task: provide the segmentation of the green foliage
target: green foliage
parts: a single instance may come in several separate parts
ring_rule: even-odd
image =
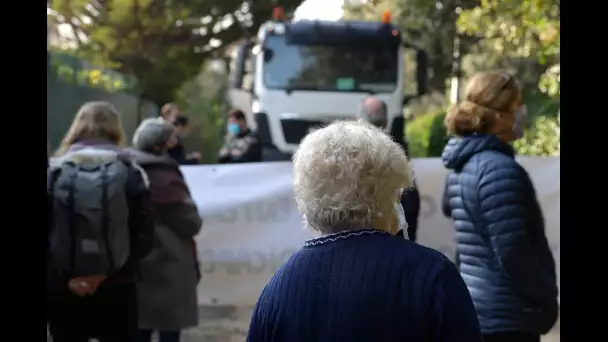
[[[428,142],[427,155],[429,157],[440,157],[446,144],[448,139],[448,135],[446,127],[444,123],[446,113],[442,112],[435,115],[430,129],[429,144]]]
[[[560,63],[554,65],[547,70],[541,77],[539,83],[540,90],[544,93],[550,96],[559,98],[560,94]]]
[[[272,9],[272,0],[255,1],[255,8],[249,8],[240,0],[183,0],[177,1],[155,0],[112,0],[91,2],[84,0],[55,0],[50,2],[50,7],[56,11],[61,22],[72,27],[78,34],[78,54],[96,65],[115,69],[123,73],[135,76],[140,83],[142,96],[160,103],[172,100],[180,86],[194,75],[198,74],[205,60],[211,58],[225,46],[242,38],[247,29],[254,34],[261,23],[270,17]],[[302,1],[283,0],[277,2],[288,13],[295,9]]]
[[[134,92],[137,86],[133,79],[111,70],[95,67],[71,54],[57,51],[49,51],[50,63],[49,75],[56,78],[61,81],[89,87],[102,89],[109,93],[120,92]]]
[[[526,130],[526,133],[524,137],[514,143],[514,147],[518,154],[522,155],[541,156],[560,156],[560,122],[559,117],[538,116],[534,119],[530,128]]]
[[[414,158],[440,156],[443,148],[443,141],[445,141],[445,133],[442,133],[443,119],[445,117],[445,113],[441,112],[431,113],[419,116],[407,123],[406,130],[406,136],[409,146],[409,157]],[[443,130],[445,132],[445,128]]]
[[[537,90],[538,91],[529,91],[524,93],[524,101],[527,107],[530,119],[542,116],[555,117],[559,110],[560,106],[560,101],[559,97],[553,97],[549,96],[542,92]],[[530,120],[529,124],[533,123]]]
[[[405,111],[405,115],[406,119],[408,119],[416,117],[430,113],[435,113],[444,111],[449,105],[449,102],[445,95],[437,92],[432,92],[425,95],[414,99],[409,102]]]
[[[525,97],[529,115],[529,119],[526,123],[526,129],[524,137],[514,143],[514,147],[519,155],[540,156],[560,156],[560,130],[559,107],[559,98],[554,97],[550,97],[541,92],[527,93]]]
[[[217,154],[223,142],[223,128],[225,124],[225,101],[222,96],[225,90],[221,87],[213,88],[209,87],[209,83],[226,83],[227,79],[218,80],[216,76],[205,73],[201,74],[185,83],[177,93],[177,102],[181,107],[185,115],[192,119],[191,130],[192,139],[186,142],[187,147],[193,146],[192,150],[199,150],[201,146],[204,163],[212,164],[217,162]]]
[[[560,0],[481,0],[478,6],[462,12],[458,20],[458,26],[461,32],[477,35],[482,35],[488,43],[487,47],[499,53],[506,53],[513,57],[536,58],[543,64],[553,60],[560,55]]]
[[[458,20],[459,31],[464,34],[477,36],[483,39],[475,50],[473,55],[467,56],[465,66],[470,73],[483,69],[506,69],[517,74],[518,79],[527,87],[539,87],[550,95],[559,95],[559,66],[547,74],[548,69],[559,63],[560,57],[560,0],[481,0],[478,6],[463,11]]]

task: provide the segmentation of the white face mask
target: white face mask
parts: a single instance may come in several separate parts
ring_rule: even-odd
[[[525,127],[524,126],[525,120],[528,116],[527,107],[523,104],[515,113],[515,117],[512,129],[515,134],[517,140],[524,136],[524,131]]]
[[[409,226],[406,220],[405,213],[400,201],[403,190],[404,189],[398,189],[396,195],[397,198],[393,205],[394,215],[396,216],[397,220],[397,231],[402,230],[403,230],[404,234],[404,236],[407,236],[407,230]]]

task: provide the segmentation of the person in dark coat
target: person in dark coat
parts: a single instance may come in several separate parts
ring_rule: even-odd
[[[167,153],[167,149],[173,145],[176,140],[174,127],[167,121],[156,119],[148,119],[143,121],[134,134],[133,143],[134,148],[129,151],[134,160],[146,171],[150,184],[151,201],[153,206],[155,225],[153,250],[140,264],[140,278],[137,284],[140,335],[137,342],[150,342],[153,331],[159,331],[159,342],[178,342],[180,338],[180,330],[198,325],[197,296],[198,266],[193,238],[201,229],[202,221],[178,165]]]
[[[179,165],[194,165],[202,163],[202,155],[198,152],[194,152],[187,154],[183,141],[183,137],[185,136],[188,126],[189,121],[187,117],[180,115],[174,118],[173,124],[177,133],[176,137],[177,139],[175,145],[167,150],[167,154],[176,161]]]
[[[171,123],[175,126],[177,133],[177,141],[167,150],[167,154],[176,161],[179,165],[195,165],[202,162],[202,155],[198,152],[187,153],[181,137],[185,134],[188,124],[189,119],[182,114],[176,103],[166,103],[161,109],[161,118]]]
[[[228,115],[227,135],[224,140],[224,143],[218,154],[218,163],[224,164],[227,163],[237,163],[262,162],[262,145],[257,136],[247,125],[245,114],[239,110],[232,110]]]
[[[485,341],[539,342],[541,334],[547,333],[556,322],[558,314],[558,294],[555,263],[544,232],[544,220],[534,187],[528,173],[515,159],[513,149],[509,143],[523,136],[523,120],[526,114],[519,83],[510,75],[502,72],[484,72],[474,75],[466,89],[465,100],[448,111],[445,121],[448,130],[454,137],[447,144],[442,155],[444,165],[451,171],[447,178],[444,205],[444,210],[449,212],[454,222],[461,273],[473,298]]]
[[[70,276],[61,271],[51,256],[47,257],[47,297],[49,330],[54,342],[82,342],[95,338],[102,342],[132,342],[136,338],[137,328],[137,310],[135,281],[137,276],[139,261],[145,257],[151,250],[154,224],[151,210],[150,197],[145,173],[133,163],[129,168],[126,190],[128,204],[131,254],[123,268],[114,274],[109,275],[105,280],[93,279],[89,282],[81,282],[77,285],[86,288],[97,288],[95,292],[84,296],[78,295],[71,283]],[[78,112],[57,153],[50,161],[48,202],[53,206],[53,197],[51,192],[54,166],[61,162],[61,158],[75,151],[94,150],[109,150],[117,153],[123,158],[128,158],[121,148],[124,137],[118,112],[111,104],[104,102],[90,102],[83,105]],[[51,214],[48,230],[49,234],[54,228],[54,220]]]
[[[408,237],[412,242],[417,240],[418,223],[420,210],[420,195],[415,180],[411,187],[404,190],[400,201],[405,213],[406,220],[408,224],[407,232],[400,231],[396,234],[403,237],[406,232]],[[385,102],[371,95],[365,99],[361,105],[360,111],[358,115],[358,118],[366,121],[377,127],[385,130],[388,124],[388,117],[387,106]],[[407,139],[401,139],[401,146],[409,157],[408,150]]]
[[[309,229],[316,231],[322,236],[308,241],[282,265],[262,291],[255,307],[247,337],[248,342],[285,342],[335,341],[362,342],[442,341],[481,342],[481,333],[471,298],[462,279],[452,263],[441,253],[394,235],[407,224],[400,202],[401,192],[412,184],[411,168],[403,149],[381,130],[363,121],[344,121],[333,123],[305,136],[293,158],[293,184],[296,204]]]

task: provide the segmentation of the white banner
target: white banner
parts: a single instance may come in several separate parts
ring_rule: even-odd
[[[245,306],[253,305],[257,299],[261,290],[279,266],[310,237],[311,233],[303,229],[302,218],[295,206],[291,183],[291,163],[286,162],[241,165],[185,166],[182,170],[204,222],[201,233],[196,237],[203,276],[199,288],[199,305],[211,304]],[[414,167],[422,202],[418,234],[420,243],[440,251],[452,259],[454,255],[454,230],[451,220],[444,217],[441,211],[441,201],[444,183],[447,172],[438,158],[413,159]],[[535,184],[546,222],[546,232],[556,260],[559,280],[560,250],[560,157],[551,158],[521,157],[520,161],[529,172]]]

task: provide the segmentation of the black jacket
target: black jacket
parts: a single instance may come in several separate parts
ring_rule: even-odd
[[[409,240],[416,241],[417,239],[418,222],[420,210],[420,196],[416,183],[413,187],[403,192],[400,201],[403,208],[408,226],[407,232]],[[397,141],[404,150],[407,156],[409,156],[409,146],[405,138]],[[404,236],[404,231],[400,231],[396,234],[399,236]]]
[[[181,138],[179,138],[175,146],[167,150],[168,155],[180,165],[192,165],[199,164],[197,160],[186,157],[186,152]]]
[[[510,331],[545,333],[549,331],[556,321],[558,312],[555,263],[545,235],[544,221],[532,182],[526,170],[516,162],[512,147],[489,135],[474,135],[466,137],[450,139],[443,152],[442,157],[445,166],[452,171],[447,178],[444,207],[454,221],[461,273],[472,296],[483,333],[496,333]]]
[[[262,162],[262,146],[255,132],[248,129],[247,130],[234,137],[227,137],[222,147],[219,152],[218,163],[237,163],[258,162]]]
[[[408,226],[407,231],[408,239],[412,241],[416,241],[417,239],[418,222],[420,209],[420,195],[417,186],[415,186],[403,192],[400,201],[403,208]],[[404,236],[404,231],[400,231],[397,236]]]

